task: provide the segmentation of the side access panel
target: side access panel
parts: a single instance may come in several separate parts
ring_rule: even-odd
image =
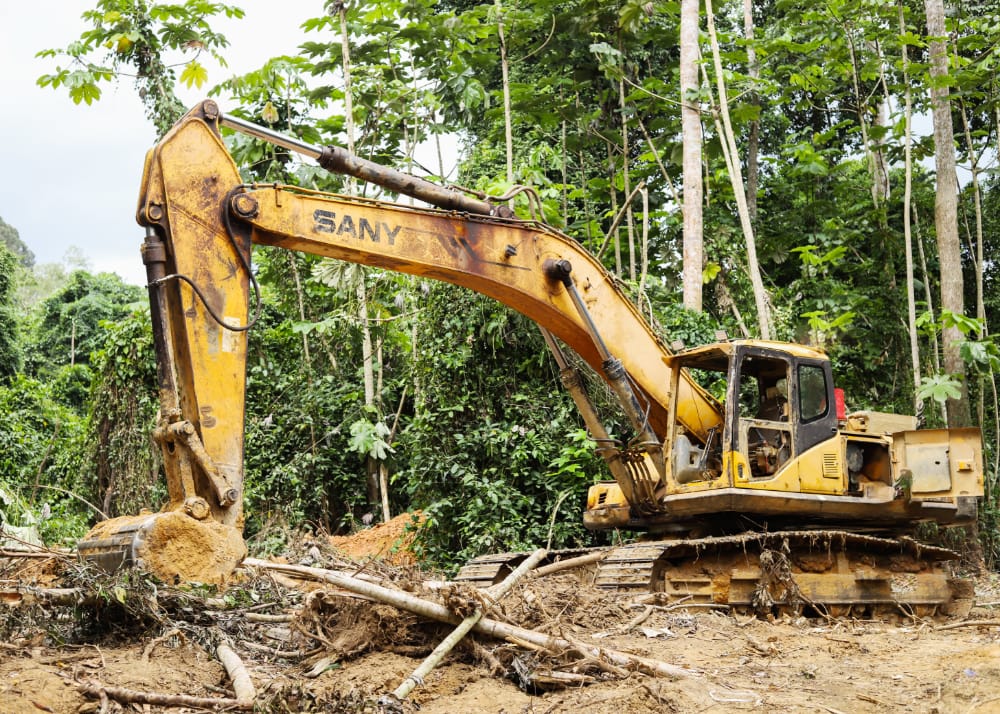
[[[983,495],[983,470],[981,436],[980,430],[975,428],[903,431],[892,435],[894,459],[902,478],[910,478],[909,488],[912,498],[955,499],[959,497],[977,497]]]

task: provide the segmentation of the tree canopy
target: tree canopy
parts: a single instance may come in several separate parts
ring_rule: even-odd
[[[517,213],[556,224],[597,254],[669,340],[702,343],[717,329],[812,344],[829,352],[850,407],[916,413],[929,425],[944,425],[963,404],[986,434],[989,499],[995,499],[997,347],[989,327],[999,298],[990,252],[1000,217],[995,169],[999,114],[997,77],[999,10],[987,2],[951,6],[943,33],[927,26],[935,4],[857,0],[705,3],[700,7],[696,87],[680,94],[680,5],[669,1],[394,1],[304,4],[299,54],[265,59],[258,70],[219,82],[209,92],[233,97],[241,115],[314,143],[350,144],[364,157],[499,197],[526,185],[540,198],[536,207],[521,191],[511,201]],[[336,530],[381,507],[365,484],[388,473],[390,509],[424,508],[430,519],[429,553],[450,563],[482,550],[520,547],[557,521],[556,543],[585,541],[576,519],[585,486],[601,474],[541,341],[527,320],[480,297],[388,273],[352,271],[309,257],[258,248],[255,258],[268,307],[252,336],[247,417],[248,514],[257,533],[282,520]],[[208,86],[199,52],[225,57],[226,39],[212,28],[217,17],[242,15],[232,6],[193,0],[178,4],[100,0],[83,18],[87,28],[77,41],[41,55],[66,62],[38,80],[88,104],[98,98],[100,84],[131,72],[152,121],[164,132],[182,111],[172,91],[177,82]],[[29,373],[90,363],[91,355],[148,361],[148,352],[120,350],[121,330],[139,296],[107,276],[74,273],[61,291],[40,305],[32,331],[0,325],[0,351],[27,345]],[[702,310],[695,316],[681,309],[683,262],[682,104],[698,110],[703,138],[697,167],[703,184]],[[312,188],[351,191],[351,184],[285,152],[239,135],[226,138],[247,180],[294,182]],[[944,238],[935,199],[952,188],[935,184],[944,150],[965,169],[951,236]],[[954,142],[912,128],[934,110],[954,125]],[[444,176],[439,143],[459,143],[462,158],[458,176]],[[103,361],[88,396],[91,411],[110,363]],[[111,485],[91,483],[104,503]],[[984,523],[997,510],[988,499]],[[176,68],[163,58],[179,52]]]

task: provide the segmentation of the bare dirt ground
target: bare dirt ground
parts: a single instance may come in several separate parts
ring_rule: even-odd
[[[774,621],[707,609],[653,608],[639,625],[637,615],[648,612],[638,595],[598,591],[566,573],[524,582],[491,611],[490,617],[590,645],[631,653],[685,668],[685,677],[655,677],[618,667],[598,658],[550,652],[476,635],[465,639],[394,711],[417,712],[623,714],[637,712],[910,712],[979,714],[1000,710],[1000,630],[992,603],[1000,598],[996,575],[977,580],[977,605],[965,621],[925,620],[874,621],[783,617]],[[196,697],[234,698],[232,684],[215,654],[215,645],[226,641],[241,657],[257,689],[256,712],[392,712],[378,698],[394,690],[453,628],[321,585],[266,571],[247,572],[224,593],[169,589],[132,576],[95,584],[60,559],[0,559],[0,711],[4,714],[146,711],[208,711],[203,707],[130,704],[84,696],[81,684]],[[438,597],[420,584],[428,576],[414,569],[344,558],[325,540],[299,543],[287,557],[293,562],[364,572],[367,577],[429,599]],[[74,587],[76,606],[32,599],[37,588]],[[364,536],[382,548],[398,539],[386,528]]]

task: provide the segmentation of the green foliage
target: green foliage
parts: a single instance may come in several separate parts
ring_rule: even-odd
[[[20,370],[22,362],[22,355],[14,301],[17,276],[17,261],[13,253],[8,250],[3,243],[0,243],[0,380],[10,378]]]
[[[725,327],[708,312],[697,312],[685,309],[681,305],[670,302],[660,289],[652,288],[650,298],[655,310],[656,326],[667,345],[679,340],[687,349],[717,341],[716,331]]]
[[[386,460],[393,450],[386,440],[390,433],[390,429],[383,421],[372,422],[367,419],[358,419],[350,425],[350,435],[349,448],[358,454],[381,460]]]
[[[91,394],[91,388],[94,377],[93,371],[89,365],[82,364],[66,365],[56,370],[52,382],[52,396],[58,402],[82,413],[86,412],[89,406]]]
[[[140,288],[126,284],[115,274],[103,273],[95,275],[78,269],[70,275],[66,284],[55,294],[43,302],[40,308],[37,325],[31,338],[31,350],[28,361],[30,371],[40,375],[52,375],[63,365],[88,364],[93,351],[101,347],[104,336],[102,322],[113,322],[124,317],[140,303],[144,301],[144,291]]]
[[[15,255],[22,266],[26,268],[30,268],[34,265],[35,257],[33,253],[21,239],[18,230],[0,218],[0,244],[4,245],[11,253]]]
[[[402,485],[414,506],[422,508],[428,521],[420,536],[427,556],[450,567],[477,553],[545,545],[551,512],[560,503],[552,547],[572,545],[587,541],[578,516],[585,489],[602,472],[569,399],[556,388],[556,378],[536,329],[526,319],[483,297],[446,285],[433,285],[423,301],[426,323],[419,336],[421,348],[416,367],[421,390],[418,410],[400,435],[397,454],[406,461],[392,481]],[[577,498],[562,498],[567,490]]]
[[[169,53],[176,52],[186,56],[179,80],[187,87],[201,87],[207,80],[207,70],[198,59],[205,52],[225,66],[220,50],[228,46],[227,38],[211,29],[210,20],[221,15],[231,18],[242,18],[243,10],[234,6],[207,0],[186,0],[176,3],[149,3],[144,0],[98,0],[93,8],[83,13],[82,18],[89,26],[77,39],[61,49],[48,49],[38,52],[37,56],[45,58],[64,58],[68,66],[56,66],[54,72],[40,76],[36,82],[42,87],[65,88],[74,103],[90,105],[101,97],[100,84],[127,73],[134,77],[135,86],[146,107],[148,117],[162,134],[180,117],[184,109],[174,90],[176,78],[173,64],[168,58]]]
[[[19,374],[7,386],[0,386],[0,489],[4,494],[6,521],[15,525],[36,525],[49,542],[70,539],[81,536],[90,515],[71,494],[80,490],[83,465],[84,419],[53,399],[49,385]]]
[[[249,534],[264,531],[274,521],[294,525],[310,521],[330,532],[337,530],[342,520],[351,518],[355,508],[364,509],[367,500],[362,468],[363,456],[347,447],[350,425],[362,419],[361,400],[363,390],[356,377],[336,371],[326,374],[314,373],[310,365],[303,361],[301,336],[294,331],[291,320],[269,309],[261,327],[251,333],[246,430],[246,505]]]
[[[961,382],[951,375],[937,374],[925,377],[921,381],[921,385],[917,392],[917,396],[922,400],[931,399],[943,405],[949,399],[959,398],[961,394]]]
[[[101,345],[93,354],[91,365],[94,375],[88,423],[88,460],[90,479],[87,484],[88,492],[109,516],[135,513],[156,503],[163,489],[158,477],[159,455],[151,439],[158,402],[154,355],[148,307],[134,310],[112,322],[99,322]]]
[[[370,505],[365,487],[369,457],[382,458],[391,469],[393,508],[424,507],[431,524],[424,537],[425,553],[449,565],[482,552],[543,544],[554,512],[554,545],[581,542],[580,501],[587,484],[603,473],[556,378],[534,328],[527,320],[467,291],[262,249],[256,254],[268,307],[251,340],[246,450],[248,526],[265,535],[271,522],[312,523],[333,530]],[[737,334],[755,302],[746,277],[747,256],[718,135],[709,120],[705,125],[705,314],[678,309],[681,237],[678,197],[666,183],[678,184],[677,3],[575,1],[494,4],[460,0],[345,4],[352,66],[357,153],[414,171],[413,146],[438,134],[458,134],[465,145],[460,182],[492,194],[528,184],[540,195],[542,216],[596,250],[622,206],[626,182],[646,181],[649,203],[645,285],[630,281],[643,314],[652,314],[664,339],[694,346],[713,340],[716,328]],[[928,107],[927,41],[918,4],[784,1],[758,11],[756,40],[746,41],[738,13],[717,8],[723,67],[743,161],[752,122],[759,140],[760,169],[754,230],[779,337],[826,348],[852,407],[909,412],[916,396],[936,402],[952,396],[960,384],[934,367],[932,341],[947,324],[964,333],[960,349],[973,375],[991,379],[1000,365],[1000,351],[986,330],[1000,302],[996,260],[977,266],[984,274],[985,323],[949,313],[920,320],[923,385],[914,388],[909,359],[900,173],[890,171],[887,197],[872,191],[876,152],[894,167],[902,158],[902,91],[910,89],[917,112]],[[46,409],[92,409],[91,433],[132,480],[156,467],[135,454],[151,452],[143,422],[151,412],[149,339],[120,307],[130,299],[92,276],[87,283],[75,277],[30,320],[0,334],[28,336],[31,374],[46,375]],[[75,102],[92,102],[115,71],[134,70],[147,109],[161,131],[177,116],[174,82],[204,86],[203,52],[220,52],[226,42],[208,24],[235,7],[199,0],[170,4],[96,0],[79,43],[41,54],[70,61],[39,83],[67,89]],[[344,78],[339,16],[318,10],[303,26],[301,54],[265,60],[260,68],[210,90],[235,96],[244,116],[314,143],[344,143]],[[970,142],[958,141],[965,164],[994,145],[997,96],[996,10],[981,3],[957,7],[949,28],[956,54],[946,84],[969,127]],[[231,149],[247,181],[291,181],[313,188],[340,189],[345,182],[257,140],[234,136]],[[938,295],[933,177],[918,167],[913,182],[913,238],[928,267],[918,267],[917,301]],[[357,289],[365,291],[381,377],[373,408],[364,408]],[[506,175],[498,25],[504,21],[515,154],[513,185]],[[1000,250],[1000,189],[994,180],[982,186],[985,256]],[[621,276],[628,231],[624,222],[603,255]],[[118,369],[141,388],[132,402],[113,372]],[[930,156],[933,141],[916,136],[914,158]],[[643,234],[639,196],[633,202],[633,236]],[[111,465],[90,488],[107,497]],[[967,385],[975,401],[990,397],[986,382]],[[972,191],[962,194],[972,246]],[[714,101],[705,87],[690,98],[707,110]],[[126,429],[121,438],[100,431],[120,422]],[[181,71],[170,67],[169,52],[182,52]],[[903,76],[900,52],[909,48],[909,76]],[[93,350],[105,350],[99,367],[87,359]],[[519,199],[518,216],[536,218]],[[89,373],[98,387],[84,398]],[[83,343],[69,350],[75,326]],[[399,424],[386,417],[399,405]],[[997,440],[986,424],[988,449]],[[11,457],[30,459],[30,448]]]

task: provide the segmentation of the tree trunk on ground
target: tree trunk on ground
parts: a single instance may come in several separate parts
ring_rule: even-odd
[[[949,68],[943,0],[924,0],[929,41],[932,109],[934,132],[936,179],[935,222],[941,281],[941,308],[959,316],[964,314],[964,282],[962,273],[961,250],[957,222],[957,179],[953,128],[947,87],[945,82]],[[943,329],[943,367],[946,372],[961,379],[961,397],[947,400],[948,426],[966,426],[971,421],[965,381],[965,366],[960,354],[958,344],[963,335],[956,326]]]
[[[703,217],[702,212],[703,196],[701,158],[702,133],[699,104],[695,96],[699,87],[698,76],[699,0],[682,0],[680,24],[680,84],[683,148],[682,158],[683,180],[683,304],[686,309],[698,312],[702,310],[703,233]]]

